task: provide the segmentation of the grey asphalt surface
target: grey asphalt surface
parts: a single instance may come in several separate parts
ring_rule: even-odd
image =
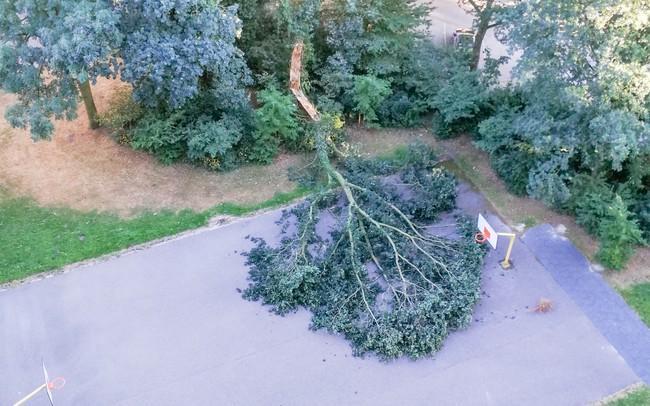
[[[639,377],[640,377],[650,386],[650,330],[633,310],[627,306],[623,298],[604,281],[600,274],[591,271],[590,263],[567,238],[559,234],[548,223],[529,229],[521,239],[529,247],[538,260],[570,296],[592,322],[625,359]]]
[[[238,291],[246,286],[247,269],[240,253],[251,246],[245,236],[252,235],[278,241],[277,211],[205,231],[0,292],[0,405],[11,404],[42,382],[40,364],[43,357],[52,376],[64,376],[68,383],[54,394],[57,405],[335,405],[587,405],[640,380],[616,350],[523,243],[517,243],[514,252],[515,269],[503,272],[497,264],[505,247],[487,256],[483,282],[483,297],[469,329],[451,334],[442,350],[432,359],[383,363],[372,357],[354,358],[346,341],[339,337],[308,330],[309,315],[303,311],[282,318],[270,313],[260,304],[243,300]],[[460,205],[472,213],[482,208],[482,198],[465,188]],[[554,311],[542,315],[531,311],[541,297],[553,300]],[[43,392],[31,405],[47,405]],[[493,215],[488,217],[500,231],[505,228]]]

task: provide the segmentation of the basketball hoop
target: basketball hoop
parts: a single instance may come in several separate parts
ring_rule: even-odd
[[[484,216],[479,213],[477,224],[478,231],[475,235],[475,242],[479,244],[484,244],[487,242],[493,249],[497,249],[498,237],[508,237],[510,241],[506,253],[505,258],[501,261],[499,263],[503,269],[508,269],[512,267],[512,262],[510,261],[510,257],[515,239],[516,235],[512,233],[498,232],[492,227]]]
[[[29,400],[38,394],[40,391],[45,390],[46,393],[51,406],[54,406],[54,403],[51,390],[61,389],[65,384],[65,379],[62,377],[58,377],[50,380],[44,362],[42,362],[42,367],[44,379],[44,383],[20,400],[13,405],[18,406],[25,404]]]
[[[66,382],[64,378],[62,377],[59,377],[55,378],[49,382],[48,383],[48,389],[53,389],[55,390],[60,389],[64,386]]]

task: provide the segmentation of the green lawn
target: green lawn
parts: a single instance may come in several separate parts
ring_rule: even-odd
[[[621,398],[607,403],[607,406],[650,406],[650,389],[646,386],[632,392]]]
[[[650,326],[650,281],[645,283],[640,283],[621,290],[621,293],[630,306],[634,308],[647,325]],[[649,401],[648,405],[650,405]]]
[[[175,212],[169,211],[145,212],[132,219],[123,219],[111,214],[92,212],[81,212],[64,208],[47,208],[39,206],[29,199],[12,197],[0,191],[0,283],[23,278],[36,273],[58,268],[71,263],[99,256],[135,245],[205,225],[210,217],[218,214],[243,215],[257,210],[282,205],[306,194],[305,189],[297,189],[293,192],[279,194],[267,201],[253,205],[242,205],[225,203],[203,212],[197,212],[186,210]]]

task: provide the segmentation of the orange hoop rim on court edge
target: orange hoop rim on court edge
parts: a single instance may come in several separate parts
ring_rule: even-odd
[[[475,242],[479,244],[484,244],[487,240],[487,239],[483,233],[479,232],[478,231],[475,235]]]
[[[47,383],[48,390],[49,389],[58,389],[62,388],[65,384],[66,382],[64,378],[62,377],[57,377]]]

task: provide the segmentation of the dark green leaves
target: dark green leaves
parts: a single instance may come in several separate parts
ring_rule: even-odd
[[[246,298],[262,301],[280,315],[304,306],[312,312],[312,327],[342,334],[350,341],[357,355],[372,352],[387,360],[405,355],[414,358],[430,355],[439,349],[448,333],[469,323],[474,306],[479,298],[480,272],[484,250],[473,242],[472,223],[462,218],[455,220],[456,237],[444,238],[427,233],[424,226],[437,218],[439,214],[455,207],[455,179],[446,172],[436,168],[437,159],[429,148],[419,145],[410,148],[405,158],[398,161],[350,159],[344,162],[340,172],[351,195],[343,198],[337,190],[324,190],[286,213],[282,221],[284,236],[278,247],[271,247],[261,240],[254,240],[257,245],[248,254],[251,284],[244,294]]]

